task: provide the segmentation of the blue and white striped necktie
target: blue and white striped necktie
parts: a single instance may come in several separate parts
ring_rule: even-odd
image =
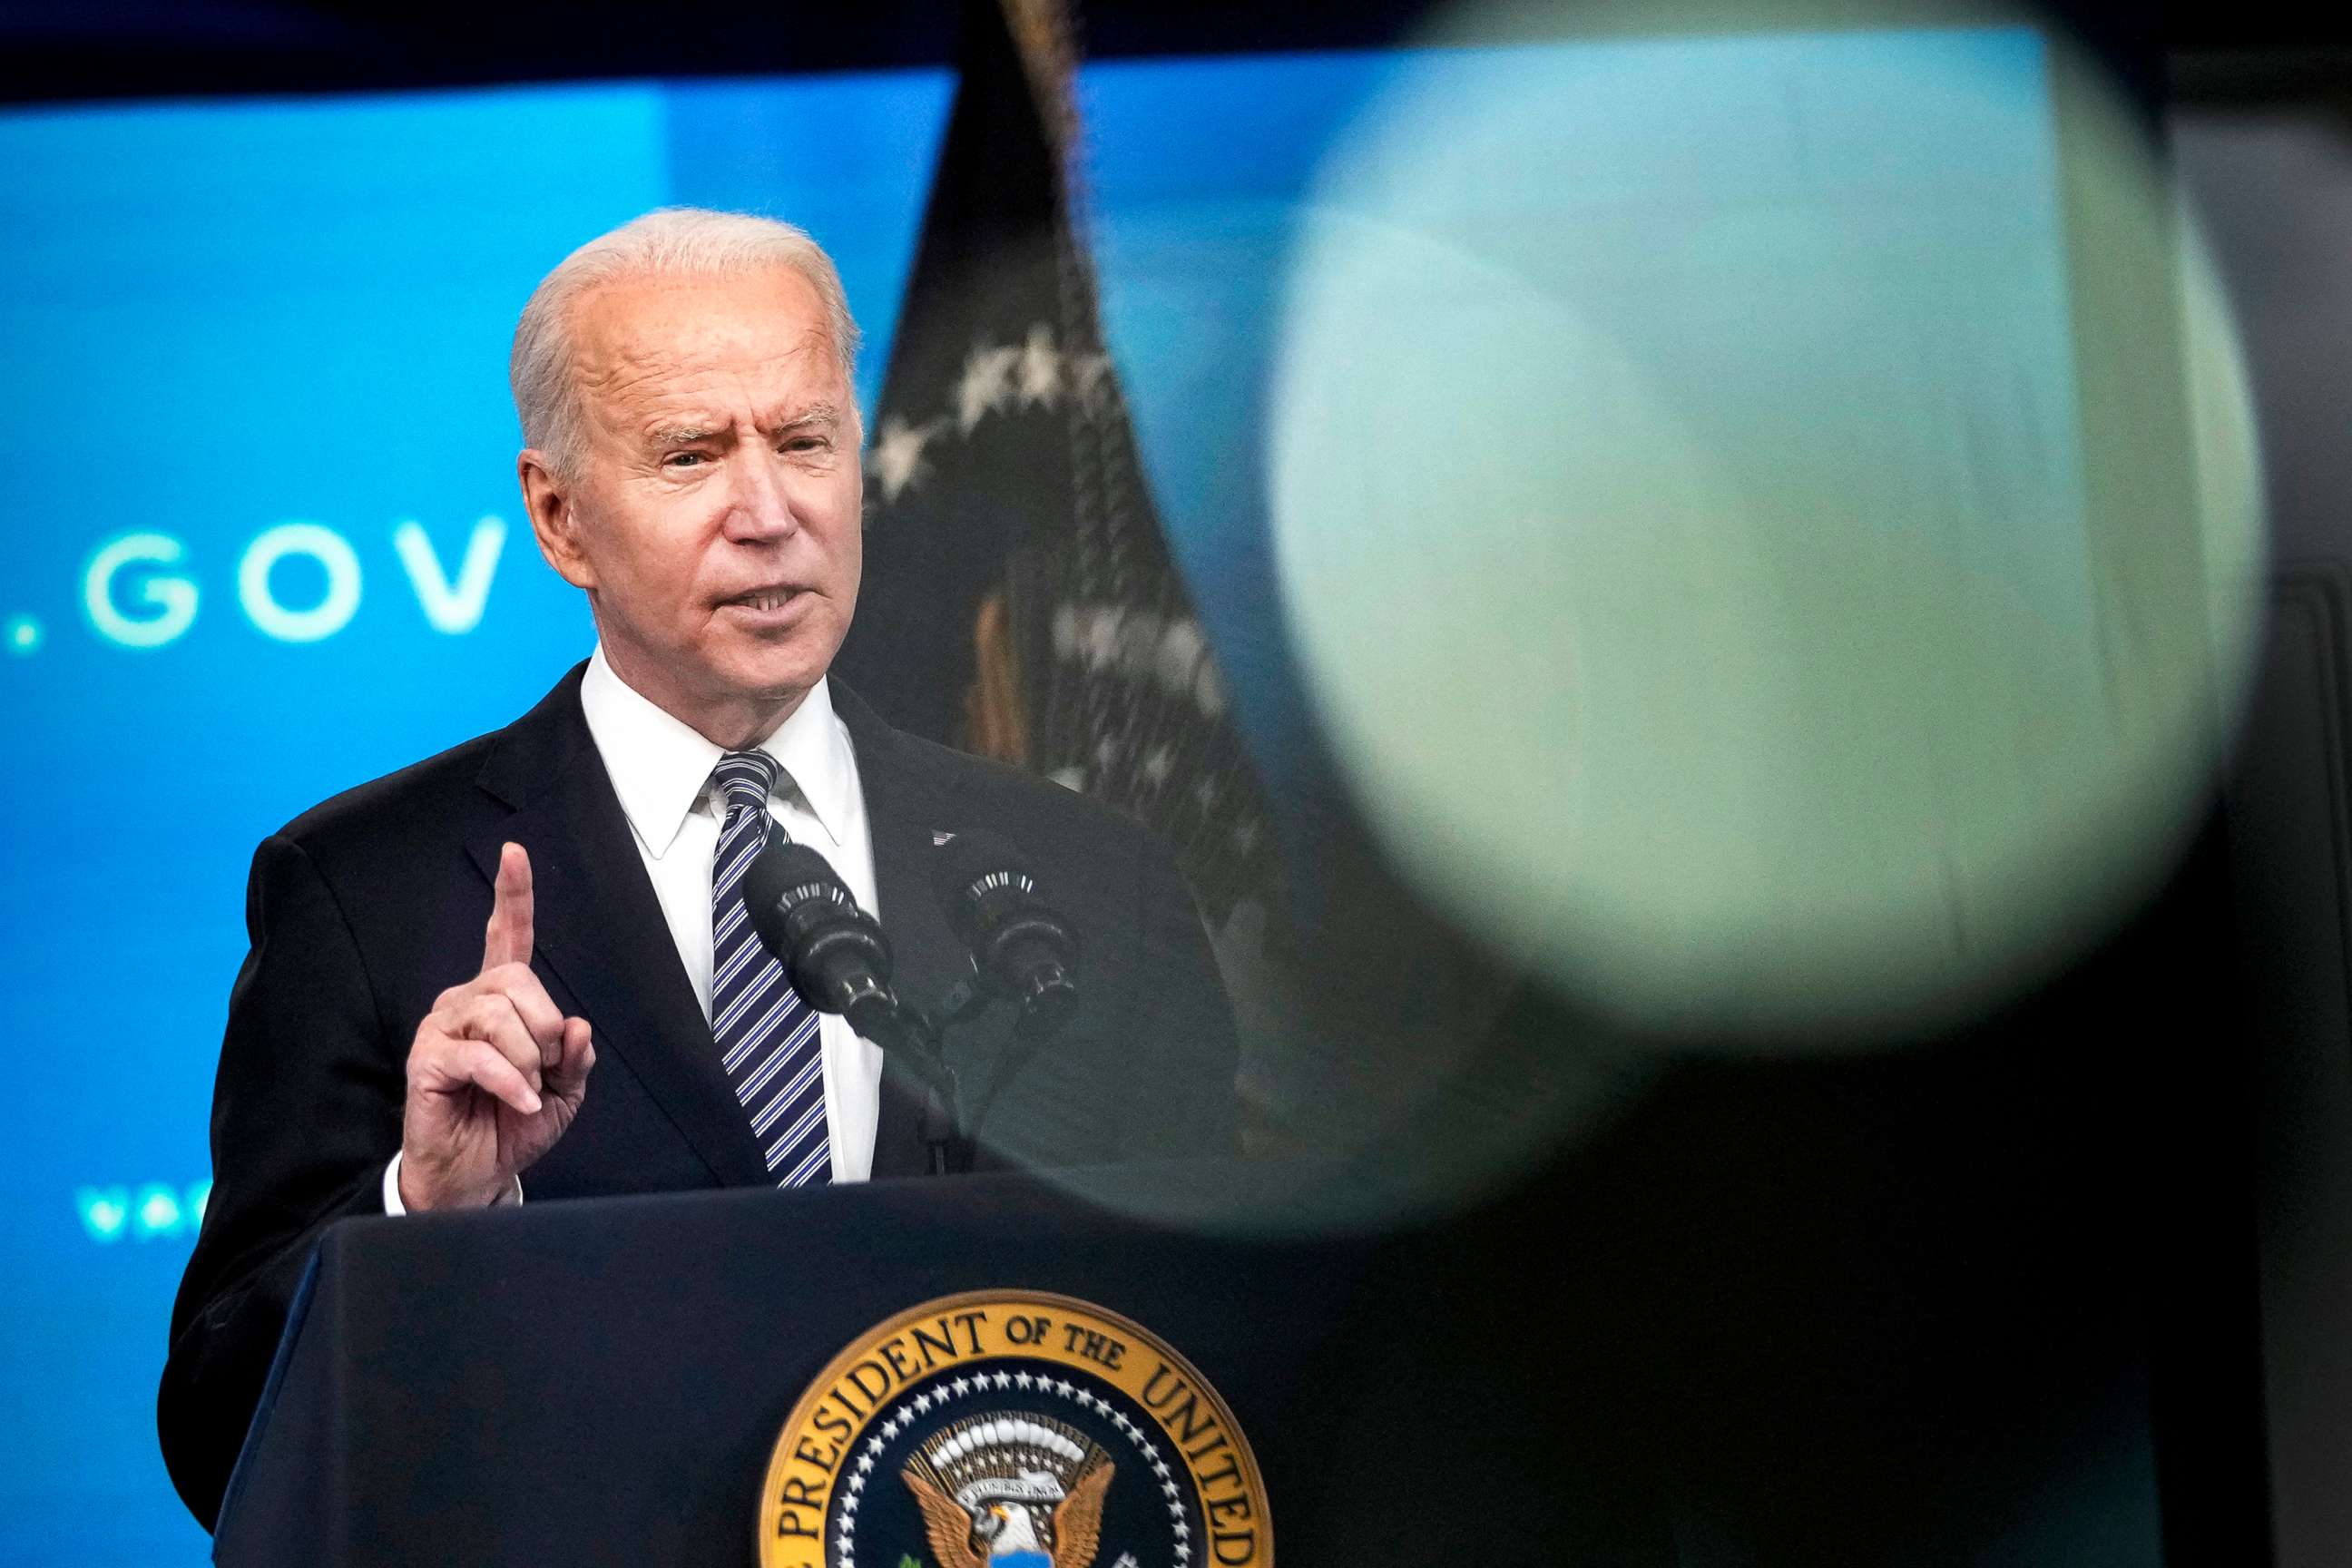
[[[769,952],[751,925],[742,894],[743,877],[769,833],[768,802],[780,769],[774,760],[760,751],[726,752],[713,772],[727,805],[713,868],[711,1026],[725,1071],[747,1115],[769,1172],[784,1188],[827,1182],[831,1179],[819,1016],[798,998],[780,962]]]

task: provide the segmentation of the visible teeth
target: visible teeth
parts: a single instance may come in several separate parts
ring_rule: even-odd
[[[739,603],[764,611],[779,609],[785,604],[788,595],[782,591],[765,591],[740,596]]]

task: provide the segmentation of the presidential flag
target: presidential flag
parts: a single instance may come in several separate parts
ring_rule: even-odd
[[[866,571],[857,616],[836,668],[895,724],[939,741],[1031,769],[1133,815],[1170,842],[1214,926],[1245,900],[1273,905],[1278,868],[1259,784],[1237,738],[1219,668],[1160,525],[1101,323],[1073,149],[1078,142],[1068,16],[1058,4],[981,0],[967,6],[959,84],[867,449]]]

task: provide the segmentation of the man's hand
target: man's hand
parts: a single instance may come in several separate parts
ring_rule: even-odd
[[[594,1057],[588,1021],[562,1016],[530,967],[533,939],[533,896],[530,862],[522,846],[509,843],[502,847],[480,973],[474,980],[444,992],[417,1029],[407,1061],[399,1196],[410,1211],[488,1205],[555,1142],[577,1114]]]

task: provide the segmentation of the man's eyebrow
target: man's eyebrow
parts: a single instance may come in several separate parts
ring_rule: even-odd
[[[663,447],[692,444],[709,439],[716,433],[717,426],[709,420],[698,418],[657,422],[646,427],[646,439],[649,445]]]
[[[832,403],[820,401],[807,405],[796,413],[777,422],[772,428],[774,433],[779,434],[811,428],[830,428],[840,425],[842,417],[839,408]]]

